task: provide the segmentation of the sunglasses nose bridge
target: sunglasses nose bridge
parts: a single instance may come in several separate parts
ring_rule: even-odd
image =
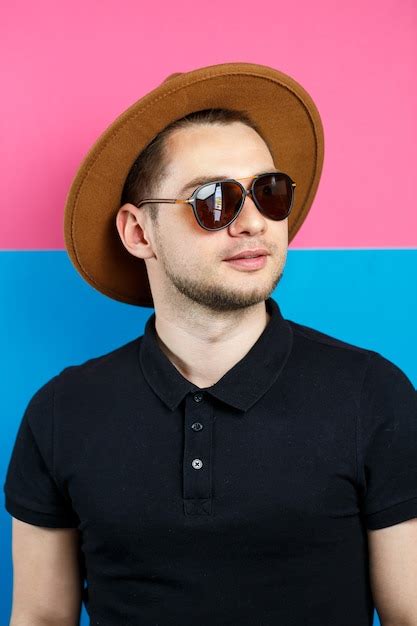
[[[253,194],[253,183],[249,189],[245,189],[243,185],[239,183],[240,187],[241,187],[242,195],[241,205],[240,209],[242,209],[244,204],[246,200],[246,197],[249,196],[254,203],[257,208],[259,208]]]

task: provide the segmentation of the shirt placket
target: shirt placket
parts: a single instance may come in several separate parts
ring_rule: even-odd
[[[194,392],[187,395],[185,399],[184,434],[183,484],[184,515],[210,515],[212,511],[212,450],[213,408],[206,395],[202,392]]]

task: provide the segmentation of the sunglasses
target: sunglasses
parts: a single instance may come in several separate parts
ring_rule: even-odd
[[[144,199],[137,205],[138,209],[145,203],[187,203],[192,206],[195,217],[200,226],[207,230],[214,231],[226,228],[237,218],[244,204],[247,195],[251,196],[256,206],[262,215],[274,221],[281,221],[288,217],[293,205],[296,183],[286,174],[282,172],[271,172],[245,178],[254,178],[250,188],[246,190],[241,183],[234,179],[226,179],[210,182],[197,187],[188,199]]]

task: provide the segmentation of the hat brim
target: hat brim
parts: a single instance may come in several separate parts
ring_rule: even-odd
[[[117,118],[97,140],[82,162],[73,181],[66,200],[64,215],[64,235],[66,247],[72,263],[87,282],[101,293],[122,302],[145,307],[154,307],[145,262],[129,253],[121,241],[114,220],[120,207],[122,190],[128,173],[136,157],[160,131],[171,122],[197,110],[209,108],[229,108],[247,111],[268,142],[275,165],[290,176],[297,183],[294,204],[288,219],[288,238],[290,243],[303,223],[315,196],[321,174],[324,155],[324,140],[322,124],[319,113],[312,99],[302,86],[289,76],[271,67],[248,63],[224,63],[174,75],[132,105]]]

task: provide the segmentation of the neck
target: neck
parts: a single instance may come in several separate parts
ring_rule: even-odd
[[[212,386],[229,370],[246,355],[265,329],[270,319],[270,315],[266,310],[265,301],[248,308],[223,314],[216,313],[212,315],[197,315],[193,314],[177,316],[171,310],[170,315],[160,314],[155,311],[155,326],[159,347],[183,376],[200,388],[204,388]]]

